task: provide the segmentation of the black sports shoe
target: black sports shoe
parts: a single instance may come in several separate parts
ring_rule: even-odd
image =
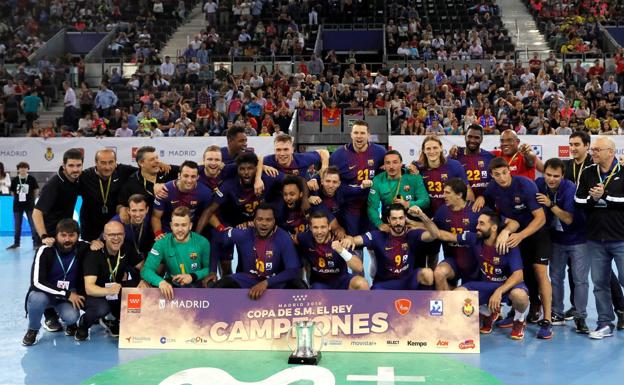
[[[619,330],[624,330],[624,311],[620,310],[616,310],[616,314],[618,319],[616,329]]]
[[[31,346],[35,344],[36,343],[36,339],[38,332],[38,330],[36,330],[28,329],[27,332],[23,338],[22,343],[23,346]]]
[[[537,323],[540,319],[541,312],[539,306],[531,306],[527,317],[527,322],[530,323]]]
[[[13,244],[9,246],[5,249],[8,250],[10,250],[15,249],[20,247],[20,245],[18,244]]]
[[[572,320],[576,317],[573,316],[576,311],[575,307],[571,307],[571,308],[565,311],[564,314],[564,319],[567,321]]]
[[[115,320],[111,320],[107,319],[104,317],[103,317],[98,320],[99,324],[104,328],[107,333],[112,335],[111,330],[111,329],[117,321]]]
[[[583,334],[589,334],[589,330],[584,318],[574,318],[575,325],[575,329],[576,333]]]
[[[76,334],[77,326],[76,324],[72,324],[74,325],[70,325],[66,326],[65,333],[66,336],[73,336]]]
[[[119,336],[119,321],[113,321],[112,325],[109,327],[108,331],[111,337],[118,338]]]
[[[44,328],[49,332],[58,332],[63,330],[63,328],[60,322],[59,321],[58,317],[53,317],[45,320],[44,324]]]
[[[560,326],[565,325],[565,317],[562,317],[555,314],[553,314],[551,318],[551,325],[556,326]]]
[[[83,326],[82,327],[83,321],[83,319],[84,315],[82,315],[79,320],[77,324],[77,327],[74,335],[74,339],[77,341],[86,341],[89,336],[89,329]]]

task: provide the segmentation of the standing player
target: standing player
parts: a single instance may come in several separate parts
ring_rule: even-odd
[[[372,180],[382,165],[386,149],[382,146],[370,142],[370,133],[368,123],[358,119],[353,124],[351,131],[352,142],[337,149],[330,157],[330,164],[337,167],[340,172],[341,182],[347,185],[356,185],[366,188],[372,186]],[[348,198],[343,220],[347,234],[352,235],[360,234],[369,230],[370,226],[367,213],[367,197],[368,191],[363,189],[360,195]]]
[[[250,288],[249,295],[251,299],[259,299],[268,288],[291,288],[302,289],[307,287],[301,278],[301,266],[292,241],[288,233],[276,226],[275,213],[273,207],[266,203],[260,203],[256,209],[252,228],[241,229],[233,228],[224,233],[224,244],[236,246],[238,254],[238,272],[220,279],[215,285],[216,288]]]
[[[550,277],[553,290],[552,325],[561,325],[565,323],[563,303],[565,270],[567,261],[571,261],[573,283],[575,292],[573,305],[576,310],[574,315],[577,333],[589,334],[589,330],[585,322],[588,293],[588,280],[590,265],[589,256],[586,249],[585,220],[582,210],[575,210],[574,198],[576,190],[576,185],[563,177],[564,171],[564,162],[557,158],[552,158],[545,162],[544,177],[540,177],[535,182],[538,188],[537,200],[543,206],[546,213],[546,223],[549,228],[553,246],[553,253],[550,268]]]
[[[402,158],[399,152],[395,150],[389,150],[384,157],[384,171],[374,177],[373,181],[373,185],[370,190],[368,198],[368,213],[369,219],[375,228],[387,232],[389,229],[387,224],[383,222],[381,218],[386,218],[385,214],[389,206],[394,203],[400,204],[407,209],[415,205],[424,210],[428,208],[429,204],[429,196],[423,182],[422,176],[418,174],[404,174],[402,170]],[[380,204],[381,206],[381,217],[380,214]]]
[[[423,140],[420,157],[417,165],[420,173],[422,176],[430,198],[430,206],[427,211],[431,216],[444,204],[443,187],[447,180],[454,178],[459,178],[468,184],[465,171],[462,166],[458,161],[451,159],[447,159],[443,154],[443,149],[441,140],[436,136],[428,136]],[[434,269],[437,265],[440,246],[440,241],[435,241],[420,250],[421,254],[418,259],[419,266],[426,266]],[[472,192],[468,187],[467,199],[473,201],[474,197]]]
[[[318,206],[318,208],[332,214],[339,222],[344,227],[343,219],[348,200],[351,197],[362,195],[362,185],[358,186],[354,186],[343,184],[340,179],[340,171],[334,166],[329,166],[323,175],[318,177],[320,181],[320,187],[318,191],[312,192],[309,200],[312,205]]]
[[[465,170],[468,182],[475,198],[483,195],[486,187],[491,178],[488,172],[488,168],[489,162],[496,156],[480,147],[483,141],[483,129],[480,125],[474,124],[467,129],[465,136],[465,147],[455,147],[451,149],[451,157],[461,163]]]
[[[515,247],[510,248],[507,253],[499,253],[496,246],[499,230],[504,226],[501,217],[493,211],[485,210],[479,217],[475,232],[465,232],[461,234],[455,234],[440,230],[440,239],[447,242],[452,242],[469,247],[477,259],[480,270],[478,279],[464,283],[456,290],[476,290],[479,294],[480,311],[485,317],[480,332],[484,334],[491,333],[494,320],[498,318],[502,302],[510,303],[515,310],[511,339],[521,340],[524,336],[525,323],[524,319],[528,305],[527,287],[523,282],[523,265],[519,250]]]
[[[552,290],[548,275],[547,267],[552,253],[550,236],[545,226],[546,220],[545,214],[543,209],[536,199],[537,187],[533,181],[521,176],[512,176],[508,163],[503,158],[495,158],[490,163],[489,170],[495,182],[489,184],[484,195],[487,206],[495,209],[503,216],[517,221],[520,225],[520,231],[510,235],[507,243],[509,247],[520,247],[524,268],[524,279],[528,287],[531,300],[531,307],[529,315],[529,322],[535,322],[539,320],[540,298],[544,317],[540,323],[541,327],[537,336],[542,339],[551,339],[553,335],[551,323],[551,312]]]
[[[203,185],[198,183],[198,165],[193,161],[187,161],[181,164],[180,168],[179,179],[165,184],[166,189],[168,193],[167,198],[163,199],[157,198],[154,203],[154,208],[151,221],[154,233],[157,240],[164,236],[164,233],[170,231],[169,224],[171,221],[171,215],[174,209],[181,206],[185,206],[189,208],[192,221],[196,232],[200,233],[207,224],[209,219],[208,208],[212,202],[213,198],[213,192]]]
[[[420,229],[408,230],[406,223],[407,219],[405,207],[396,203],[389,206],[387,221],[391,230],[387,233],[379,231],[368,232],[361,236],[344,238],[343,245],[348,248],[355,246],[364,246],[373,249],[376,268],[376,273],[374,274],[372,290],[416,290],[422,285],[432,285],[434,281],[432,268],[418,268],[415,264],[415,249],[424,242],[429,242],[437,238],[438,230],[436,226],[422,211],[418,206],[414,206],[409,210],[424,223],[427,231]]]
[[[151,214],[145,197],[141,194],[135,194],[129,197],[127,204],[128,208],[128,219],[125,223],[119,215],[114,216],[111,220],[120,222],[124,224],[125,236],[125,241],[131,248],[131,252],[136,253],[144,261],[154,242],[154,236],[151,224]]]
[[[362,273],[363,267],[360,258],[353,258],[353,254],[343,247],[339,241],[331,234],[329,218],[325,212],[315,211],[310,216],[310,229],[303,233],[298,234],[296,238],[301,257],[309,263],[311,272],[309,281],[311,289],[338,289],[365,290],[369,289],[367,281],[361,276],[350,274],[346,268],[350,268],[354,273]]]
[[[223,163],[227,165],[234,163],[237,157],[243,153],[247,151],[247,136],[244,127],[233,126],[233,127],[227,130],[226,136],[227,142],[227,146],[221,148],[222,158]]]

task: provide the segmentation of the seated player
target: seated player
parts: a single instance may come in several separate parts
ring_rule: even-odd
[[[211,271],[210,256],[210,244],[206,238],[192,231],[192,224],[188,207],[181,206],[174,209],[171,218],[171,227],[172,233],[166,235],[155,243],[149,253],[144,267],[141,272],[142,278],[149,284],[159,288],[166,299],[172,299],[174,294],[173,287],[204,287],[203,280],[207,281]],[[162,277],[156,272],[162,262],[165,266],[165,278]]]
[[[432,285],[434,281],[433,272],[430,268],[415,268],[415,248],[422,247],[424,242],[430,242],[437,238],[438,229],[432,221],[423,212],[417,205],[410,208],[410,213],[420,219],[427,230],[419,229],[408,230],[406,223],[406,210],[404,206],[398,203],[394,203],[389,206],[387,221],[390,229],[389,233],[378,231],[368,232],[361,236],[345,238],[342,245],[350,249],[354,246],[366,246],[374,251],[374,263],[376,263],[376,273],[374,274],[372,290],[416,290],[422,285]]]
[[[310,215],[309,224],[310,229],[297,235],[297,241],[301,255],[310,265],[311,272],[309,281],[312,289],[336,289],[369,290],[368,283],[363,277],[350,274],[346,268],[350,268],[354,273],[360,273],[364,270],[360,258],[356,258],[335,239],[331,233],[328,215],[322,211],[315,211]]]
[[[528,308],[528,289],[523,281],[523,269],[522,260],[518,247],[512,247],[505,253],[498,253],[496,246],[496,242],[499,230],[503,225],[500,215],[487,209],[479,216],[476,233],[470,232],[465,232],[461,234],[455,234],[441,230],[439,236],[442,241],[451,242],[469,246],[478,260],[480,271],[478,280],[467,282],[455,290],[476,290],[479,294],[480,311],[484,316],[483,325],[480,329],[481,333],[486,334],[491,333],[494,322],[500,313],[500,307],[503,302],[510,304],[515,310],[511,339],[523,340],[526,323],[525,318]]]
[[[81,271],[82,260],[89,247],[87,242],[79,241],[79,227],[77,222],[71,219],[63,219],[56,225],[55,240],[54,246],[45,246],[38,249],[33,263],[31,277],[31,285],[27,295],[26,308],[28,319],[28,330],[22,341],[22,345],[30,346],[35,344],[37,335],[41,325],[41,319],[45,309],[51,307],[57,312],[66,325],[65,334],[72,337],[76,331],[76,323],[84,304],[84,283]],[[54,317],[53,324],[46,320],[45,329],[54,332],[62,331],[62,327]]]
[[[123,223],[111,221],[104,226],[104,246],[101,250],[89,252],[84,259],[83,266],[84,281],[86,294],[84,313],[79,320],[75,336],[76,341],[85,341],[89,336],[89,328],[103,317],[110,313],[115,317],[115,321],[106,326],[108,333],[115,338],[119,336],[120,302],[119,296],[122,287],[148,287],[145,283],[140,281],[140,272],[143,262],[136,254],[128,251],[125,246],[124,239],[125,235]]]
[[[276,225],[274,208],[266,203],[260,203],[256,209],[252,228],[241,229],[233,228],[224,233],[224,245],[235,245],[238,253],[238,264],[237,273],[222,278],[214,284],[216,288],[250,288],[249,295],[251,299],[259,299],[268,288],[308,288],[301,278],[301,266],[292,241],[288,233]]]

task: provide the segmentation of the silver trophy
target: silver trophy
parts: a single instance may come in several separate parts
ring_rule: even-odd
[[[295,328],[296,334],[296,348],[294,351],[290,345],[290,338],[288,341],[288,346],[293,352],[290,356],[288,362],[290,364],[317,365],[321,358],[320,346],[318,350],[315,350],[314,343],[314,331],[318,328],[318,324],[313,321],[296,321],[291,328],[291,332],[294,327]],[[322,347],[322,336],[320,344]]]

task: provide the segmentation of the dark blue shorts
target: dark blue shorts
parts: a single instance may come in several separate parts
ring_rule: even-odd
[[[464,284],[461,286],[469,290],[478,291],[479,297],[479,305],[488,304],[490,298],[496,289],[500,287],[504,283],[496,282],[476,281],[472,281]],[[517,289],[521,289],[525,291],[528,296],[528,289],[524,282],[521,282],[506,293],[502,297],[501,302],[511,305],[508,295],[512,290]]]
[[[420,285],[417,278],[420,271],[417,267],[413,272],[403,277],[402,278],[384,281],[377,281],[373,282],[373,287],[372,285],[371,290],[417,290]]]
[[[440,263],[444,263],[448,264],[453,271],[455,276],[452,280],[449,280],[449,283],[453,286],[458,286],[459,279],[463,283],[475,280],[477,275],[478,271],[472,272],[468,272],[460,269],[455,258],[453,257],[447,257]]]
[[[349,289],[349,285],[351,281],[355,276],[349,273],[345,273],[338,276],[333,279],[324,281],[312,281],[310,287],[312,289],[320,289],[341,290],[345,290]]]
[[[210,242],[211,252],[211,258],[215,258],[217,261],[232,260],[233,258],[233,246],[226,246],[223,241],[223,234],[219,232],[215,229],[211,228],[208,238]]]
[[[233,280],[237,282],[241,288],[250,288],[263,281],[264,279],[259,278],[248,273],[235,273],[230,276]],[[282,289],[286,284],[286,283],[274,286],[270,288],[277,289]]]

